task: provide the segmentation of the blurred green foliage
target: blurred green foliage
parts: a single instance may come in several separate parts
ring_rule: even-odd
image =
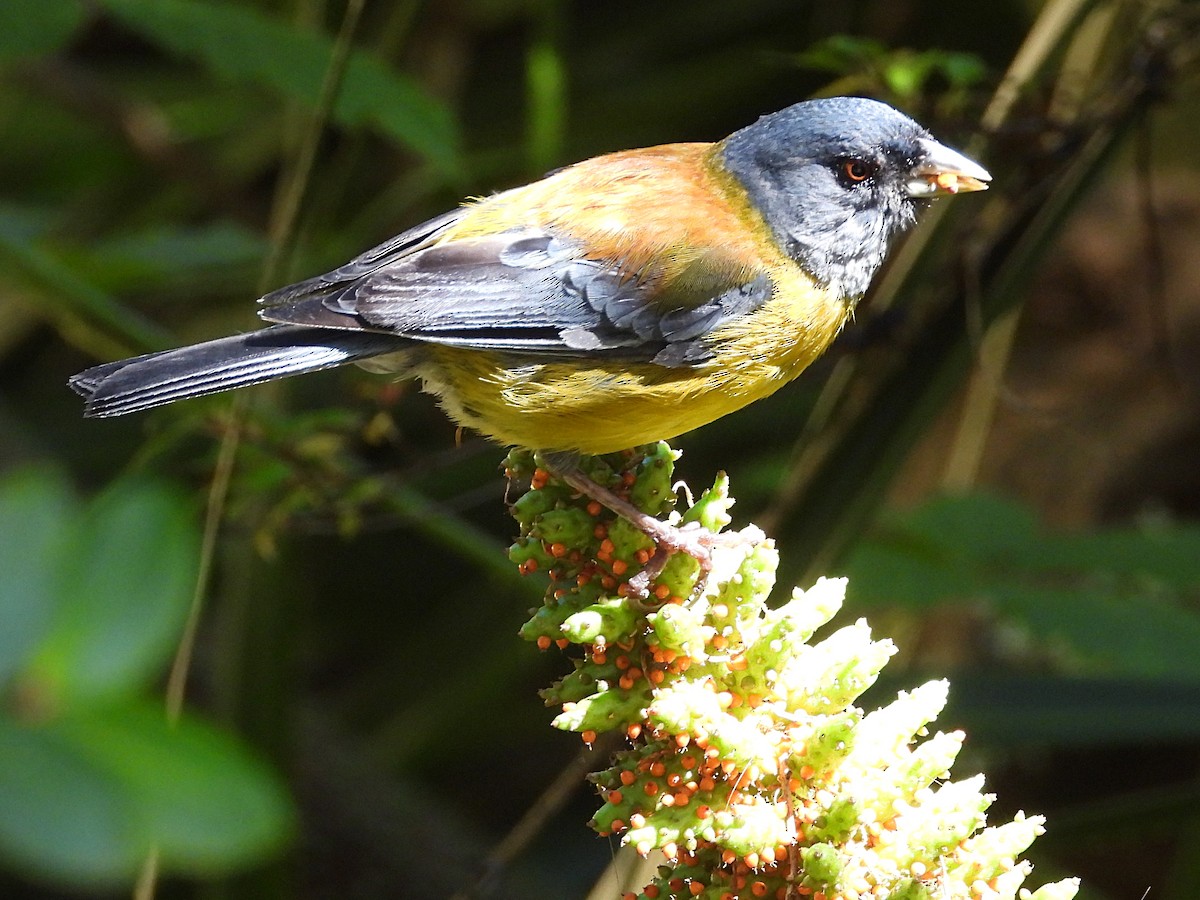
[[[219,78],[259,85],[312,106],[316,103],[321,83],[333,53],[333,42],[319,33],[300,30],[248,8],[205,0],[105,0],[104,7],[142,36],[183,59],[196,59]],[[460,169],[454,122],[447,109],[429,96],[420,86],[370,54],[353,53],[333,109],[333,119],[342,126],[377,126],[384,134],[409,147],[450,174]]]
[[[1020,505],[976,495],[876,518],[903,468],[969,373],[980,331],[1021,303],[1072,209],[1099,185],[1156,100],[1189,83],[1193,4],[1047,3],[852,3],[510,0],[367,2],[337,98],[325,119],[318,100],[346,4],[316,0],[6,0],[0,7],[0,464],[7,471],[0,508],[0,849],[19,875],[0,875],[0,896],[60,898],[62,880],[117,897],[151,844],[160,848],[167,897],[447,897],[464,890],[509,897],[582,897],[610,855],[582,826],[595,802],[578,791],[565,812],[541,813],[542,835],[520,855],[490,855],[577,748],[552,734],[533,694],[568,665],[553,653],[535,659],[513,638],[532,593],[501,557],[510,536],[497,448],[456,433],[427,396],[379,378],[341,370],[258,391],[240,412],[218,397],[115,422],[84,422],[64,379],[94,361],[251,327],[264,257],[282,250],[284,280],[321,271],[470,195],[500,189],[597,152],[670,141],[713,139],[814,92],[866,92],[901,104],[959,147],[985,122],[976,151],[998,179],[970,210],[951,203],[904,249],[839,346],[794,387],[685,439],[681,475],[698,484],[728,466],[741,502],[737,519],[770,524],[791,581],[852,570],[850,613],[871,604],[877,632],[895,625],[913,677],[952,675],[952,708],[1004,802],[1051,813],[1038,876],[1079,871],[1092,898],[1130,896],[1152,881],[1163,898],[1197,895],[1195,789],[1195,509],[1177,507],[1156,530],[1119,523],[1062,536],[1033,524],[1054,511],[1053,495]],[[195,529],[229,430],[240,435],[228,498],[213,513],[222,525],[189,685],[190,714],[173,730],[151,697],[195,582]],[[295,230],[279,212],[314,116],[321,132]],[[288,854],[271,857],[289,831],[281,776],[299,811]],[[1131,814],[1152,842],[1129,848]],[[1113,747],[1135,772],[1115,783]],[[989,99],[1007,71],[1008,109]]]
[[[795,55],[794,62],[801,67],[827,73],[833,80],[820,92],[825,95],[870,95],[907,109],[920,110],[930,100],[941,95],[935,107],[941,117],[964,114],[968,110],[971,98],[988,77],[987,67],[978,55],[935,49],[921,51],[891,48],[880,41],[841,35],[832,35]]]
[[[148,688],[177,641],[194,584],[198,544],[189,504],[175,492],[147,482],[119,481],[86,505],[75,499],[60,471],[26,468],[7,473],[0,485],[0,593],[5,625],[0,643],[0,761],[0,855],[15,866],[46,877],[83,884],[129,881],[153,849],[168,872],[218,873],[279,846],[290,828],[292,813],[286,794],[272,772],[239,743],[192,715],[169,725],[161,703],[150,698]]]
[[[984,601],[996,615],[1019,625],[1030,641],[1059,649],[1063,667],[1089,673],[1200,684],[1200,527],[1182,526],[1107,529],[1079,534],[1051,534],[1038,527],[1032,511],[1015,503],[988,496],[940,498],[904,516],[888,515],[858,544],[845,563],[853,599],[859,603],[897,605],[918,610],[958,601]]]
[[[33,58],[59,50],[84,23],[86,16],[85,4],[76,0],[52,0],[41,4],[6,4],[0,12],[0,62],[8,62],[25,58]]]

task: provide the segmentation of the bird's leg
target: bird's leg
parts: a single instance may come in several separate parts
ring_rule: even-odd
[[[541,464],[549,473],[575,490],[599,503],[629,522],[649,537],[656,544],[656,551],[642,570],[629,581],[630,587],[636,595],[646,596],[651,585],[661,572],[672,554],[685,553],[698,561],[705,578],[712,565],[711,551],[713,547],[738,539],[737,535],[717,534],[696,523],[690,523],[681,527],[668,524],[638,509],[634,504],[588,477],[579,467],[579,455],[569,452],[542,452],[540,456]]]
[[[664,570],[672,552],[659,544],[654,554],[643,568],[628,580],[629,589],[632,596],[643,599],[648,598],[650,594],[650,589]],[[711,556],[706,554],[703,559],[696,557],[701,564],[701,574],[696,586],[699,590],[706,582],[711,566]]]

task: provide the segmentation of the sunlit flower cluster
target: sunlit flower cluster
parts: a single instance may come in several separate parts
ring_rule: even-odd
[[[591,743],[600,732],[621,731],[629,743],[593,778],[603,801],[591,824],[599,834],[614,835],[644,855],[660,850],[667,862],[635,898],[811,898],[815,900],[1069,900],[1078,886],[1072,879],[1030,891],[1021,887],[1032,867],[1018,857],[1042,830],[1042,818],[1021,816],[1002,826],[985,828],[985,811],[993,798],[982,792],[982,777],[947,781],[963,734],[939,732],[918,741],[947,700],[946,682],[931,682],[870,713],[854,705],[895,651],[890,641],[873,639],[865,621],[845,625],[813,643],[813,634],[840,610],[845,581],[824,578],[775,609],[767,605],[779,560],[774,545],[752,526],[716,544],[707,573],[689,556],[677,553],[648,585],[633,588],[629,580],[650,563],[655,547],[638,529],[554,478],[533,453],[513,452],[507,462],[510,478],[531,486],[512,506],[522,533],[510,552],[521,572],[549,574],[546,599],[521,632],[542,647],[579,648],[574,671],[543,693],[548,703],[562,707],[553,724]],[[624,454],[584,459],[585,474],[652,515],[723,531],[732,501],[723,477],[681,515],[675,512],[674,451],[660,443]]]

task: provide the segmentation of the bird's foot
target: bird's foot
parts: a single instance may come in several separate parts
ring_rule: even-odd
[[[712,566],[712,552],[715,548],[742,545],[751,539],[738,532],[714,532],[696,522],[674,525],[660,520],[639,509],[628,500],[589,478],[578,466],[578,457],[568,453],[547,453],[542,456],[542,464],[555,477],[582,494],[599,503],[637,528],[655,544],[655,551],[640,571],[629,579],[626,596],[644,600],[649,597],[653,586],[673,555],[683,553],[696,560],[702,570],[694,591],[702,591]]]
[[[644,599],[650,596],[651,587],[661,574],[672,555],[682,553],[694,558],[700,565],[700,575],[694,589],[695,594],[704,590],[712,565],[712,552],[715,548],[738,546],[748,542],[749,538],[738,532],[714,532],[694,522],[679,526],[671,525],[652,518],[649,527],[636,523],[656,544],[656,551],[644,567],[628,581],[629,596]]]

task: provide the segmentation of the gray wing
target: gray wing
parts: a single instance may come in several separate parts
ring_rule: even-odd
[[[530,228],[437,244],[437,238],[466,212],[461,210],[430,221],[366,253],[337,270],[266,295],[260,315],[271,322],[382,332],[420,341],[482,349],[569,356],[617,355],[670,367],[698,365],[713,354],[705,338],[722,321],[751,312],[772,296],[773,284],[765,275],[743,284],[720,285],[696,296],[656,296],[653,274],[627,271],[612,263],[586,258],[577,244],[540,229]]]

